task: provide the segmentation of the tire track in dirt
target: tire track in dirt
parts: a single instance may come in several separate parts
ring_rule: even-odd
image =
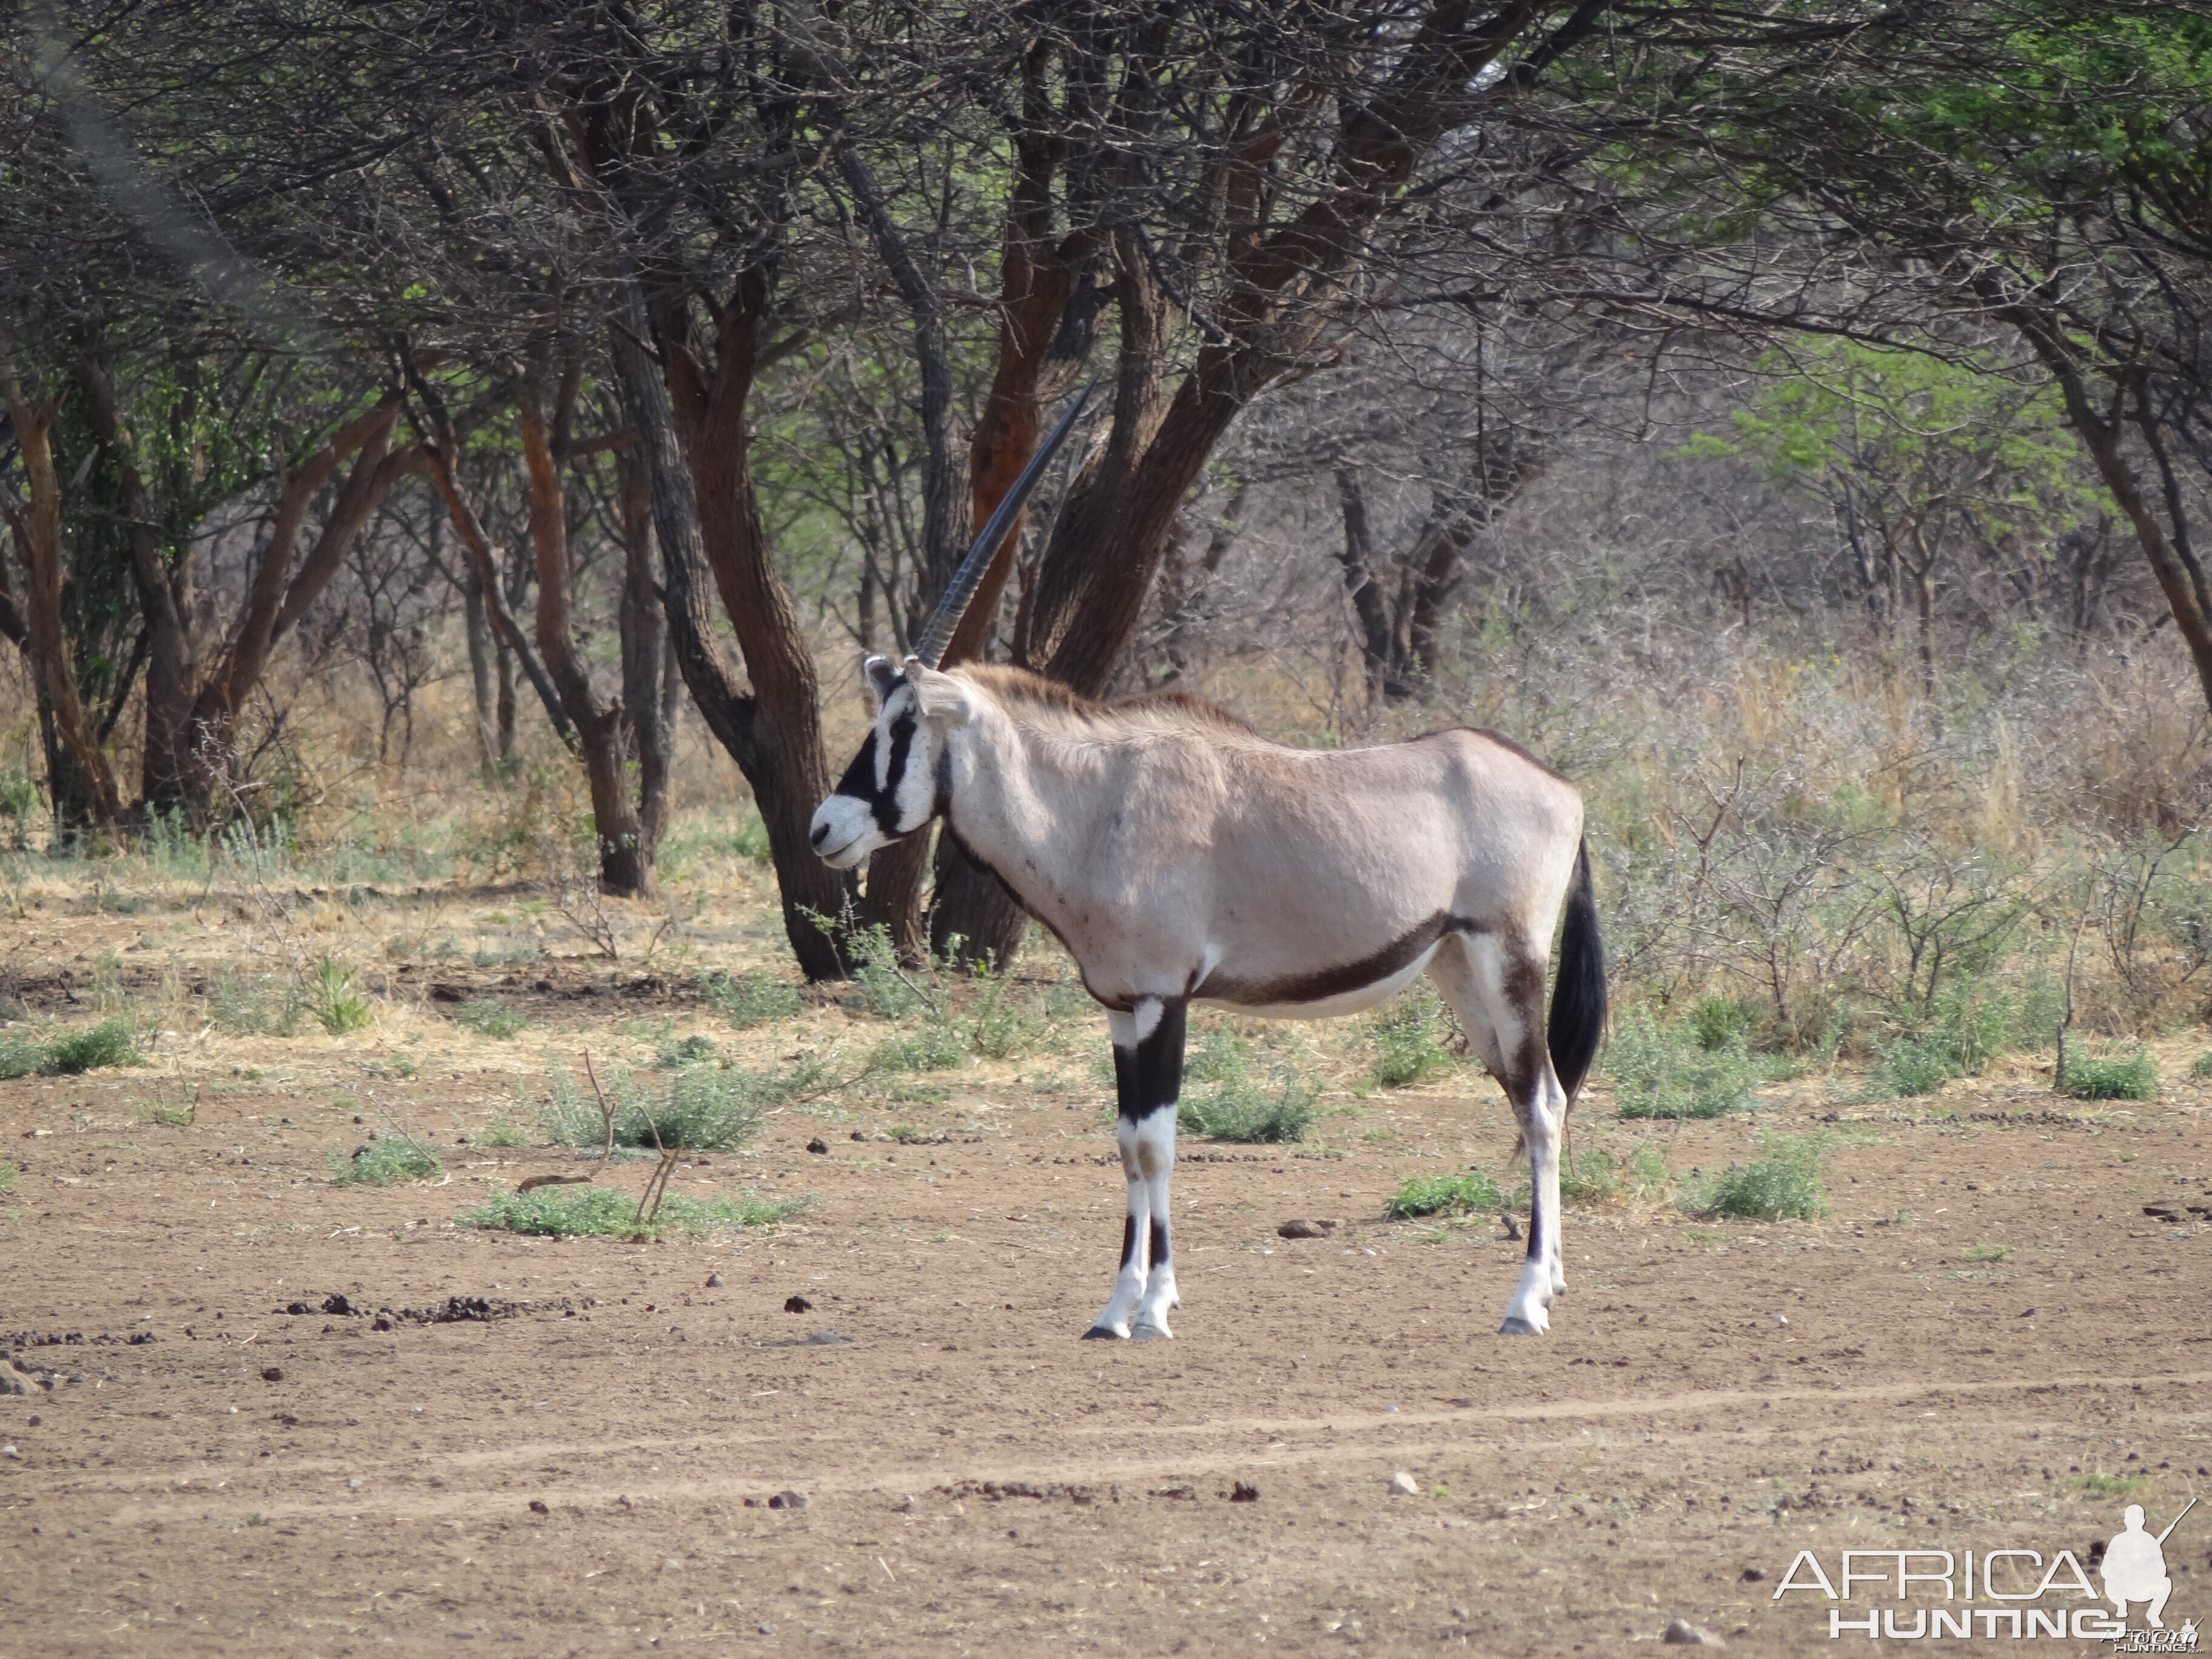
[[[732,1500],[802,1481],[811,1494],[924,1489],[964,1481],[1099,1486],[1321,1468],[1384,1457],[1408,1463],[1462,1454],[1485,1443],[1471,1433],[1411,1439],[1404,1431],[1680,1416],[1784,1405],[1834,1407],[1942,1405],[1978,1399],[2093,1389],[2105,1392],[2203,1388],[2212,1371],[2131,1376],[2079,1375],[1950,1382],[1919,1381],[1843,1388],[1692,1391],[1641,1399],[1547,1401],[1513,1406],[1301,1418],[1237,1417],[1200,1423],[1059,1430],[1059,1440],[1184,1442],[1174,1451],[1113,1459],[1086,1458],[1074,1452],[1048,1459],[951,1468],[940,1461],[872,1462],[865,1474],[842,1474],[835,1462],[808,1470],[805,1451],[823,1447],[850,1455],[850,1440],[830,1434],[698,1435],[586,1442],[544,1441],[420,1456],[444,1479],[465,1470],[490,1474],[557,1460],[582,1463],[644,1456],[702,1458],[774,1446],[777,1455],[754,1477],[733,1471],[708,1477],[570,1484],[526,1483],[534,1496],[568,1504]],[[259,1514],[272,1519],[325,1519],[369,1515],[435,1518],[513,1508],[520,1486],[396,1493],[392,1499],[318,1502],[235,1498],[211,1504],[212,1493],[165,1504],[127,1499],[155,1481],[125,1480],[57,1482],[48,1493],[91,1499],[106,1492],[126,1498],[107,1518],[123,1526]],[[295,1460],[249,1468],[210,1467],[188,1479],[264,1479],[282,1485],[315,1476],[339,1478],[353,1465],[335,1460]],[[1266,1433],[1279,1437],[1364,1437],[1313,1444],[1208,1449],[1201,1442]],[[2203,1422],[2212,1415],[2208,1408],[2143,1412],[2145,1422]],[[1575,1443],[1563,1437],[1514,1444],[1532,1456]],[[1998,1428],[2004,1421],[1984,1416],[1978,1427]],[[1799,1420],[1788,1429],[1808,1432],[1816,1425]]]

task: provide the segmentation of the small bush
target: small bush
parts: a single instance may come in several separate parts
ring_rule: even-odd
[[[2038,975],[2023,988],[1996,987],[1966,975],[1947,982],[1917,1025],[1877,1048],[1876,1085],[1881,1092],[1905,1097],[1935,1093],[1946,1079],[1981,1075],[1994,1059],[2039,1033],[2047,1035],[2057,1021],[2059,994],[2046,975]]]
[[[326,957],[319,963],[307,987],[307,1005],[328,1035],[339,1036],[363,1029],[370,1023],[372,1012],[368,1002],[356,991],[351,973]]]
[[[2153,1101],[2159,1097],[2159,1076],[2154,1058],[2147,1050],[2139,1050],[2130,1055],[2106,1057],[2074,1056],[2067,1060],[2062,1083],[2063,1092],[2076,1099]]]
[[[522,1147],[529,1144],[527,1131],[524,1127],[506,1117],[501,1117],[494,1121],[482,1138],[482,1145],[493,1149],[508,1149]]]
[[[46,1075],[73,1075],[109,1067],[139,1065],[136,1033],[128,1021],[112,1018],[82,1031],[60,1036],[46,1049],[37,1069]]]
[[[463,1001],[452,1013],[454,1023],[481,1036],[502,1040],[514,1037],[529,1026],[528,1018],[495,996]]]
[[[1763,1157],[1748,1164],[1734,1164],[1685,1200],[1685,1207],[1697,1215],[1760,1220],[1808,1219],[1826,1212],[1826,1189],[1818,1174],[1826,1144],[1820,1136],[1769,1136],[1762,1143]]]
[[[0,1038],[0,1079],[14,1079],[33,1075],[40,1070],[46,1053],[43,1046],[27,1036],[20,1033],[10,1033]]]
[[[810,1061],[784,1073],[758,1074],[734,1067],[698,1066],[669,1074],[657,1084],[643,1082],[622,1072],[606,1077],[609,1099],[616,1107],[614,1138],[617,1146],[722,1151],[742,1146],[755,1137],[766,1109],[819,1083],[823,1067]],[[583,1091],[563,1070],[550,1079],[550,1097],[540,1117],[553,1143],[586,1148],[604,1146],[605,1127],[595,1099]]]
[[[1453,1067],[1455,1060],[1443,1045],[1450,1032],[1441,1000],[1428,981],[1423,978],[1388,1013],[1377,1018],[1371,1025],[1376,1047],[1375,1075],[1376,1082],[1384,1088],[1403,1088]]]
[[[1410,1177],[1401,1184],[1385,1206],[1385,1214],[1393,1219],[1405,1219],[1438,1214],[1461,1214],[1493,1212],[1504,1206],[1504,1196],[1486,1170],[1479,1166],[1464,1174]]]
[[[2197,1057],[2191,1066],[2190,1074],[2194,1080],[2212,1080],[2212,1051],[2207,1051]]]
[[[652,1239],[678,1229],[696,1237],[726,1230],[769,1228],[811,1207],[811,1198],[771,1201],[755,1195],[701,1200],[674,1194],[666,1194],[655,1215],[641,1220],[635,1198],[608,1188],[596,1187],[542,1188],[527,1194],[505,1193],[493,1195],[486,1203],[456,1217],[456,1225],[542,1236]]]
[[[1184,1091],[1178,1106],[1178,1127],[1216,1139],[1244,1143],[1286,1143],[1304,1140],[1318,1118],[1318,1087],[1291,1067],[1280,1067],[1271,1080],[1263,1081],[1253,1073],[1249,1046],[1229,1027],[1212,1030],[1186,1063]]]
[[[20,1175],[20,1170],[11,1162],[0,1159],[0,1194],[12,1193],[15,1189]]]
[[[772,850],[765,824],[757,809],[750,809],[732,836],[729,843],[731,852],[737,856],[763,866],[772,860]]]
[[[1009,1059],[1027,1050],[1042,1033],[1048,1021],[1036,1007],[1034,999],[1015,996],[1010,979],[1004,975],[979,968],[974,974],[979,988],[976,1006],[968,1040],[975,1052],[989,1059]]]
[[[404,1135],[390,1135],[374,1140],[348,1156],[334,1152],[329,1158],[335,1185],[369,1184],[381,1187],[441,1176],[445,1168],[434,1152]]]
[[[870,1069],[892,1073],[952,1069],[962,1065],[967,1057],[966,1048],[958,1034],[945,1025],[931,1022],[916,1030],[884,1039],[870,1054]]]
[[[264,975],[248,983],[242,982],[234,970],[227,967],[218,969],[210,994],[210,1018],[220,1031],[232,1036],[267,1036],[289,1038],[295,1034],[306,1006],[299,986],[289,982],[280,984]]]
[[[1627,1119],[1712,1119],[1748,1106],[1761,1073],[1741,1030],[1726,1035],[1718,1048],[1707,1050],[1687,1040],[1682,1031],[1661,1028],[1648,1012],[1638,1008],[1623,1018],[1608,1047],[1605,1064],[1614,1079],[1619,1114]]]
[[[161,1102],[142,1109],[137,1115],[140,1121],[162,1127],[185,1127],[192,1126],[196,1118],[197,1103],[178,1106]]]
[[[754,971],[734,976],[718,973],[708,977],[701,986],[702,998],[733,1028],[742,1030],[799,1015],[802,1010],[802,1000],[797,988],[768,973]]]
[[[713,1060],[716,1055],[715,1047],[711,1039],[695,1034],[661,1047],[653,1061],[655,1068],[663,1071],[675,1071]]]
[[[1691,1033],[1700,1048],[1711,1052],[1725,1048],[1732,1038],[1741,1037],[1747,1042],[1758,1019],[1758,1012],[1747,1003],[1730,998],[1708,997],[1700,1000],[1692,1011],[1688,1023]]]

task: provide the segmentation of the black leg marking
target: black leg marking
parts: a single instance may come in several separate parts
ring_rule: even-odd
[[[1136,1123],[1158,1108],[1172,1108],[1178,1099],[1184,1059],[1187,1007],[1182,1001],[1163,1001],[1158,1022],[1150,1035],[1139,1042],[1133,1052],[1114,1048],[1120,1115]]]
[[[1135,1219],[1133,1214],[1124,1214],[1124,1233],[1120,1265],[1125,1268],[1129,1266],[1133,1259],[1137,1239]],[[1158,1224],[1154,1223],[1155,1231]]]
[[[1152,1270],[1158,1271],[1170,1263],[1170,1246],[1168,1229],[1164,1219],[1156,1215],[1150,1219],[1150,1252],[1149,1265]]]
[[[1544,1249],[1542,1213],[1540,1200],[1532,1180],[1527,1257],[1530,1261],[1539,1260]]]

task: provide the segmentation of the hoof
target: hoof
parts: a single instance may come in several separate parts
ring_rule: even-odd
[[[1124,1334],[1102,1324],[1096,1325],[1085,1331],[1080,1340],[1125,1340]]]
[[[1146,1323],[1139,1323],[1133,1327],[1131,1335],[1133,1340],[1138,1341],[1154,1341],[1172,1340],[1172,1333],[1164,1325]]]
[[[1541,1334],[1539,1328],[1528,1321],[1517,1316],[1510,1316],[1504,1321],[1498,1334],[1504,1336],[1530,1336]]]

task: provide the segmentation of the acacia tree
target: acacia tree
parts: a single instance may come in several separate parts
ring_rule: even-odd
[[[1939,678],[1935,618],[1940,568],[1970,549],[1991,557],[2009,540],[2044,548],[2094,505],[2074,474],[2077,454],[2065,431],[2061,400],[2047,382],[2022,385],[1983,353],[1963,352],[1954,361],[1829,339],[1768,355],[1759,366],[1768,378],[1754,406],[1736,411],[1733,440],[1702,435],[1692,447],[1705,453],[1747,454],[1781,483],[1811,492],[1831,507],[1872,610],[1886,632],[1895,630],[1910,597],[1923,696],[1934,702]]]
[[[1953,355],[1961,326],[2006,330],[2048,379],[2078,443],[2132,533],[2212,705],[2212,587],[2196,549],[2191,500],[2211,470],[2212,324],[2212,9],[2200,1],[2116,5],[2047,0],[2021,9],[1954,1],[1838,19],[1783,13],[1726,39],[1665,27],[1633,82],[1577,86],[1590,143],[1635,137],[1638,156],[1617,179],[1642,240],[1643,266],[1607,289],[1606,301],[1666,327],[1688,320],[1864,334],[1856,304],[1867,295],[1899,295],[1917,315],[1895,316],[1875,336]],[[1812,46],[1777,75],[1771,50],[1777,41]]]

